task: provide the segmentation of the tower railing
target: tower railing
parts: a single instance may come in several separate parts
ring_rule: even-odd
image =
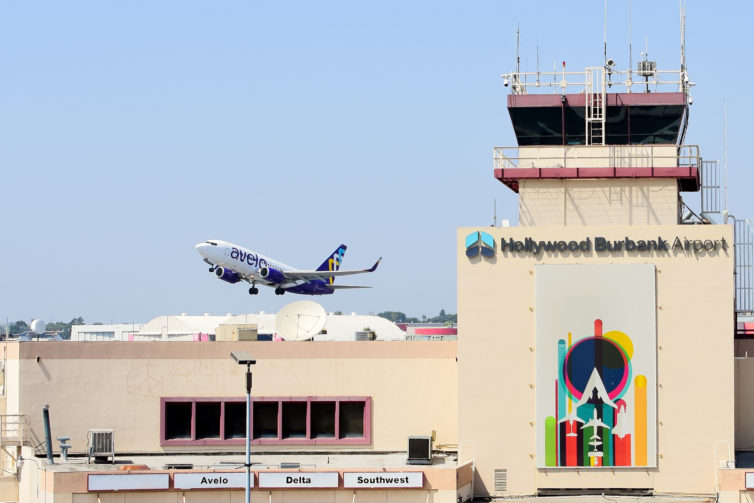
[[[539,169],[558,168],[575,168],[579,169],[602,168],[697,168],[701,166],[702,161],[698,145],[594,145],[588,146],[581,145],[577,146],[560,146],[494,147],[494,169],[512,169],[535,168]]]
[[[590,82],[594,80],[593,71],[598,70],[603,74],[598,79],[604,80],[608,88],[622,88],[626,93],[641,92],[662,91],[673,87],[675,91],[688,93],[689,88],[695,84],[689,81],[687,73],[681,70],[657,70],[653,65],[644,65],[638,70],[618,70],[609,65],[602,67],[590,67],[578,72],[555,71],[551,72],[513,72],[502,75],[506,86],[510,85],[513,94],[527,94],[546,91],[552,89],[553,94],[580,93],[586,93]],[[642,63],[654,63],[648,61]]]
[[[754,311],[754,230],[752,223],[749,219],[734,219],[735,266],[735,309],[737,313],[751,315]]]

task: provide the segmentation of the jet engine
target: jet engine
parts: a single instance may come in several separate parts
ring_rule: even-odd
[[[274,268],[270,267],[262,267],[259,271],[260,276],[266,281],[270,283],[279,284],[283,283],[285,280],[284,274],[280,271]]]
[[[236,283],[242,280],[239,274],[232,270],[220,267],[215,268],[215,274],[217,278],[226,282],[231,283]]]

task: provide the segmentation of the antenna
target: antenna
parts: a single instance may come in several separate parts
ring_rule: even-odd
[[[520,58],[519,54],[520,46],[520,33],[519,22],[517,22],[516,39],[516,80],[518,79],[518,75],[520,71]]]
[[[607,48],[606,50],[607,42],[607,0],[604,0],[604,5],[603,28],[603,64],[607,64]]]
[[[496,206],[496,199],[493,199],[493,225],[491,226],[496,227],[497,225]]]
[[[301,341],[309,339],[320,333],[326,322],[326,314],[324,308],[320,305],[312,301],[305,300],[291,303],[279,310],[275,318],[275,332],[286,341]]]
[[[536,85],[539,86],[540,84],[540,66],[539,51],[539,47],[538,42],[536,47],[537,65],[537,78]]]
[[[631,5],[631,0],[628,0],[628,18],[629,52],[629,62],[628,69],[627,92],[630,93],[632,84],[632,44]]]
[[[686,17],[685,13],[686,5],[686,0],[679,0],[680,13],[681,41],[680,50],[681,62],[680,85],[680,90],[687,94],[688,94],[688,81],[686,67],[685,42],[685,33]]]
[[[728,106],[723,103],[723,203],[724,215],[728,215]]]

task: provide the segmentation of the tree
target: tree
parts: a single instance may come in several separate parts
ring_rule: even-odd
[[[406,323],[407,321],[405,313],[401,312],[393,311],[386,311],[381,313],[376,316],[382,317],[391,321],[394,323]]]
[[[20,320],[10,324],[9,333],[15,335],[19,334],[26,331],[30,330],[29,326],[24,320]]]

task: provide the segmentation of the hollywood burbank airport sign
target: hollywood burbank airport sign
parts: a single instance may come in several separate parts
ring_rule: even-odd
[[[643,240],[634,240],[627,237],[620,240],[609,240],[603,237],[598,236],[594,238],[593,248],[595,252],[650,251],[666,252],[673,251],[691,251],[696,252],[720,250],[727,250],[729,244],[724,238],[718,239],[692,240],[678,236],[671,241],[662,238]],[[588,237],[579,241],[572,240],[568,241],[537,241],[527,236],[523,241],[501,238],[501,251],[529,252],[536,255],[544,251],[577,251],[588,252],[592,251],[592,240]]]
[[[600,236],[595,236],[592,240],[591,236],[580,240],[537,240],[528,236],[519,240],[512,238],[500,238],[500,251],[506,253],[528,253],[534,255],[538,255],[544,252],[577,252],[588,253],[593,251],[599,253],[647,252],[668,253],[673,252],[696,253],[708,253],[722,250],[727,251],[730,243],[723,237],[719,239],[690,239],[679,236],[669,239],[661,237],[646,239],[634,239],[627,237],[620,239],[610,239]],[[470,259],[479,255],[489,258],[495,255],[495,241],[491,235],[483,231],[474,231],[466,237],[466,254]]]

